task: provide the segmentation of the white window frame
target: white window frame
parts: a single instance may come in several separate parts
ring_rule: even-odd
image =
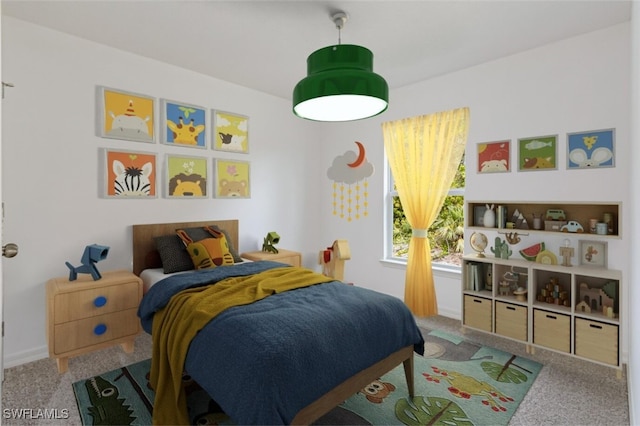
[[[385,180],[384,211],[383,219],[384,225],[384,230],[383,234],[384,242],[384,252],[383,257],[384,261],[393,264],[406,266],[407,261],[406,257],[393,256],[393,198],[399,195],[394,189],[394,179],[387,159],[385,154]],[[449,272],[461,273],[461,266],[434,261],[431,268]],[[464,197],[465,192],[465,188],[454,188],[449,190],[448,196],[460,196]]]

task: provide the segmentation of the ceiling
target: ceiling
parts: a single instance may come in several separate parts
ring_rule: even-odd
[[[178,66],[290,100],[294,85],[306,75],[306,57],[315,50],[338,42],[338,31],[330,17],[333,12],[343,10],[350,16],[341,33],[341,43],[365,46],[374,52],[374,71],[383,76],[393,89],[556,41],[631,20],[631,0],[552,0],[492,0],[334,1],[315,0],[267,1],[112,0],[108,1],[92,0],[2,0],[2,14]]]

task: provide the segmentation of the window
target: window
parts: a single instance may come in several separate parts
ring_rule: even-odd
[[[464,197],[465,175],[465,164],[463,156],[448,195],[438,216],[428,231],[429,242],[432,250],[432,263],[444,268],[451,269],[459,269],[464,248]],[[406,262],[408,255],[408,249],[412,231],[406,220],[399,197],[396,190],[391,171],[387,164],[388,188],[385,201],[386,213],[385,225],[387,230],[385,234],[386,259]]]

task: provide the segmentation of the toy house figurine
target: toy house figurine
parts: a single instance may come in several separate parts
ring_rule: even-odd
[[[326,249],[319,252],[319,264],[322,265],[322,273],[327,276],[335,279],[339,281],[344,281],[344,265],[345,261],[350,259],[350,248],[347,240],[335,240],[332,245]]]

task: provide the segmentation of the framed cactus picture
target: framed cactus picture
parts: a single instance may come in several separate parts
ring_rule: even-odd
[[[105,138],[109,138],[151,143],[155,143],[155,99],[149,96],[98,86],[98,135]]]
[[[165,99],[161,99],[161,119],[160,132],[162,142],[169,145],[206,149],[208,145],[207,140],[208,130],[206,109],[198,106],[169,100]]]

